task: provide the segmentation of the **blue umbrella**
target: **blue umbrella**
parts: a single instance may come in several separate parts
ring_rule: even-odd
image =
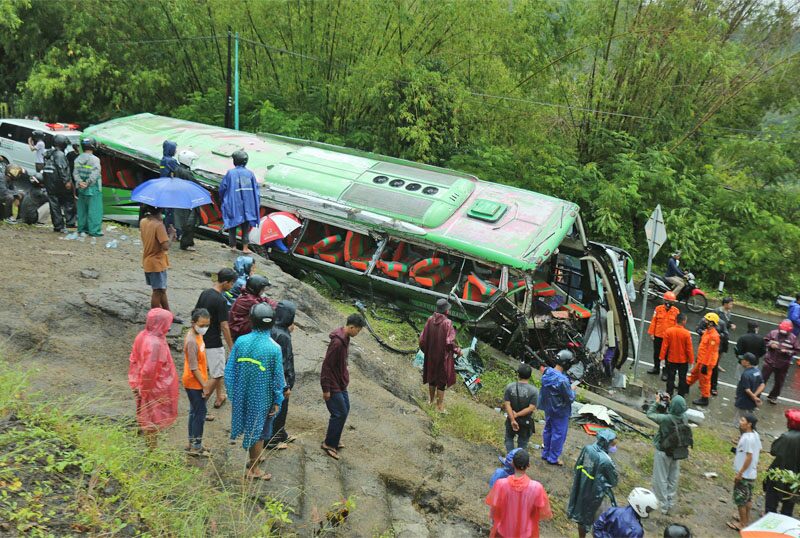
[[[207,190],[194,182],[177,178],[161,177],[146,181],[135,188],[131,194],[131,200],[149,205],[154,207],[167,208],[190,209],[212,203],[211,197]]]

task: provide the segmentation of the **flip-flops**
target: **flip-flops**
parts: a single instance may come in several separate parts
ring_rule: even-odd
[[[742,528],[738,524],[733,521],[728,521],[726,524],[729,528],[738,532],[742,530]]]
[[[224,398],[224,399],[218,402],[215,402],[213,405],[214,408],[217,409],[221,408],[227,401],[227,397]]]
[[[336,460],[339,460],[340,458],[336,450],[330,447],[326,447],[323,442],[322,446],[321,444],[321,449],[330,457]]]
[[[206,458],[211,457],[211,451],[204,447],[199,448],[190,448],[187,452],[188,456],[198,457],[202,457]]]

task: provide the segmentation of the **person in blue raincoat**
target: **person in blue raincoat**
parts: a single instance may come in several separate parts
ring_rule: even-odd
[[[604,497],[609,496],[612,505],[616,505],[612,489],[618,482],[618,474],[615,466],[609,454],[616,452],[616,435],[611,429],[605,429],[598,432],[595,443],[584,447],[576,461],[574,479],[568,506],[568,518],[578,524],[579,538],[584,538],[586,534],[592,527]]]
[[[260,217],[260,207],[259,188],[254,173],[246,168],[248,157],[247,153],[241,149],[232,153],[233,162],[235,167],[227,172],[219,186],[219,195],[222,201],[223,228],[227,230],[229,235],[229,244],[231,248],[236,249],[237,227],[241,229],[242,235],[243,253],[247,254],[251,253],[248,236],[250,228],[258,225]]]
[[[497,480],[514,475],[513,456],[522,448],[516,448],[507,453],[506,458],[499,457],[502,466],[495,470],[488,483],[491,489]]]
[[[542,376],[537,407],[545,413],[545,426],[543,432],[543,442],[542,459],[552,465],[564,465],[560,458],[567,435],[572,403],[575,399],[575,394],[570,384],[569,377],[564,373],[573,359],[573,354],[568,350],[562,350],[557,355],[555,368],[546,368]]]
[[[179,163],[176,157],[175,157],[177,149],[177,143],[170,140],[165,140],[162,145],[162,150],[163,152],[159,166],[160,177],[173,177]]]
[[[241,294],[246,285],[248,280],[253,273],[254,275],[255,259],[250,256],[240,256],[234,261],[233,268],[237,273],[238,277],[231,289],[224,293],[224,295],[230,307],[234,302]]]
[[[249,451],[249,459],[245,478],[261,480],[269,480],[272,476],[259,468],[265,443],[271,436],[274,419],[282,404],[285,385],[281,347],[271,339],[271,328],[273,324],[273,310],[268,304],[260,303],[252,307],[250,315],[253,329],[251,333],[240,336],[233,345],[225,371],[225,382],[231,404],[231,441],[243,435],[243,447]]]
[[[640,519],[649,517],[649,513],[657,509],[660,504],[653,492],[644,488],[635,487],[628,496],[629,507],[611,507],[601,514],[593,526],[593,538],[643,538],[645,533]]]

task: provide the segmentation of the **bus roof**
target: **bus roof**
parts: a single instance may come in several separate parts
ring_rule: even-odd
[[[231,153],[240,148],[249,153],[248,167],[270,185],[335,202],[339,205],[387,217],[380,227],[401,236],[409,224],[423,232],[414,236],[473,257],[525,270],[534,268],[550,256],[566,235],[577,217],[578,207],[572,203],[530,191],[483,181],[465,173],[336,146],[266,134],[254,134],[149,114],[140,114],[109,121],[86,129],[85,136],[93,136],[102,145],[119,153],[156,165],[160,161],[162,142],[170,139],[178,143],[178,151],[190,149],[200,157],[194,162],[194,170],[212,181],[219,181],[232,166]],[[354,211],[349,218],[359,221],[359,211]]]

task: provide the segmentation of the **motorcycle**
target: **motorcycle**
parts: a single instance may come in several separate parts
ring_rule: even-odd
[[[697,287],[694,275],[687,271],[685,278],[685,285],[677,296],[678,302],[683,302],[689,310],[694,313],[700,313],[707,309],[708,303],[706,293]],[[652,297],[661,298],[665,292],[672,290],[672,285],[664,279],[662,275],[650,271],[650,286],[647,293]],[[640,294],[644,294],[644,289],[645,281],[642,281],[638,290]]]

